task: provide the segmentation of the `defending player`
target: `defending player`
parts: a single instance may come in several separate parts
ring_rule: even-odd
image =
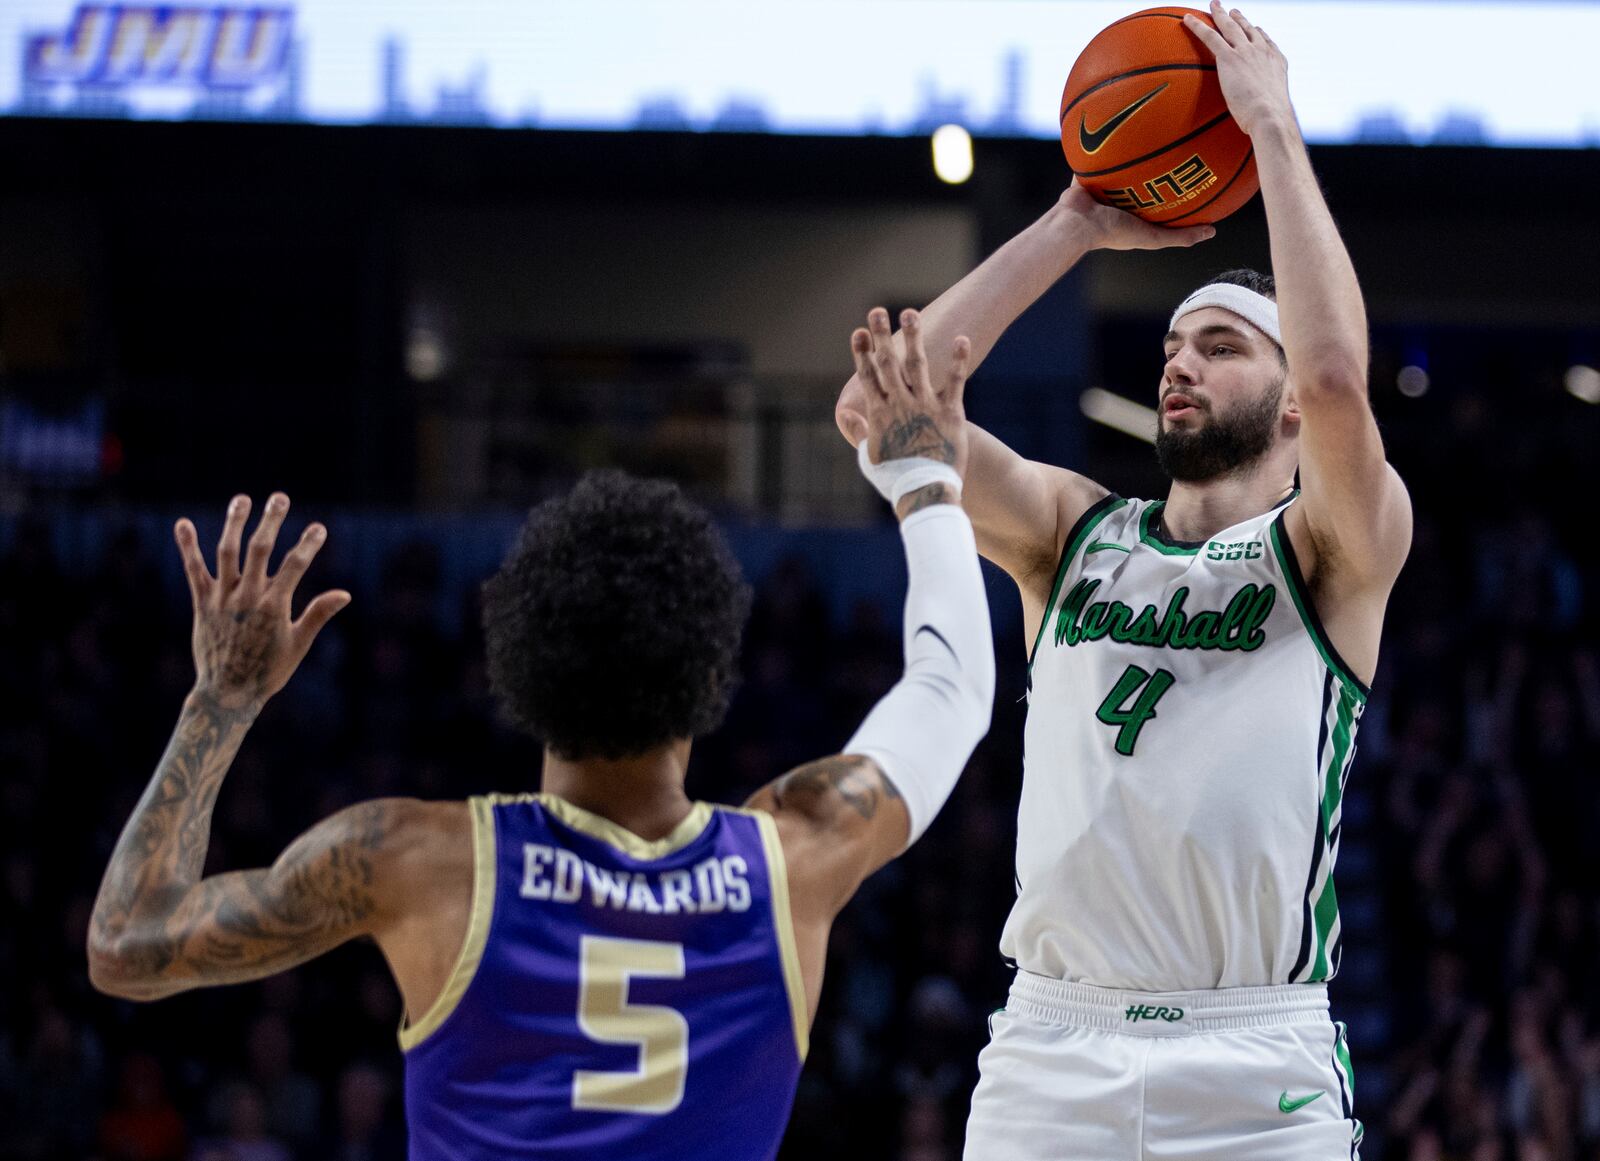
[[[1244,272],[1198,290],[1176,309],[1163,343],[1157,452],[1173,482],[1166,501],[1124,500],[1074,472],[1027,461],[975,429],[966,498],[981,550],[1017,580],[1033,645],[1017,860],[1019,892],[1000,944],[1019,969],[1005,1010],[995,1017],[967,1130],[971,1159],[1299,1161],[1354,1157],[1360,1136],[1342,1027],[1329,1022],[1326,983],[1339,966],[1340,924],[1331,872],[1340,842],[1340,801],[1378,651],[1385,602],[1410,545],[1410,500],[1385,456],[1367,398],[1367,330],[1357,279],[1321,196],[1290,106],[1284,57],[1262,31],[1213,3],[1217,32],[1186,16],[1187,26],[1213,50],[1226,102],[1255,147],[1277,282]],[[1155,228],[1092,201],[1074,185],[1054,208],[924,312],[930,342],[961,328],[980,360],[1014,317],[1090,248],[1157,244]],[[854,383],[841,397],[838,420],[848,439],[861,431]]]
[[[375,938],[401,990],[411,1158],[771,1159],[787,1121],[819,994],[830,923],[864,878],[915,841],[937,812],[988,724],[993,688],[992,636],[972,532],[958,501],[967,451],[961,402],[969,344],[957,339],[932,388],[913,313],[906,313],[907,355],[859,330],[851,337],[876,458],[867,473],[897,507],[908,561],[904,676],[874,709],[843,753],[791,770],[738,809],[690,802],[683,787],[692,738],[716,727],[726,708],[749,594],[711,521],[671,485],[604,473],[585,478],[569,497],[536,508],[502,569],[484,589],[490,679],[510,715],[546,740],[542,793],[443,802],[391,799],[362,802],[318,823],[268,868],[201,877],[213,805],[228,767],[264,702],[286,683],[322,627],[351,597],[324,592],[291,622],[290,599],[326,535],[313,523],[271,578],[265,570],[289,501],[274,494],[239,563],[248,498],[234,498],[211,576],[186,519],[175,530],[193,597],[196,682],[171,741],[108,866],[93,917],[88,954],[95,986],[128,999],[155,999],[196,987],[252,980],[297,965],[359,935]]]

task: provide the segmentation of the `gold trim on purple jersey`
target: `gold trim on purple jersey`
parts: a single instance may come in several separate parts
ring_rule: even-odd
[[[773,815],[765,811],[723,807],[721,809],[747,814],[755,818],[762,838],[770,876],[774,924],[777,934],[785,982],[789,996],[798,1057],[804,1063],[809,1049],[809,1012],[799,958],[791,906],[786,859]]]
[[[471,912],[463,944],[443,990],[425,1014],[413,1024],[407,1025],[404,1018],[399,1033],[401,1051],[409,1051],[441,1026],[455,1009],[475,975],[486,945],[495,902],[496,872],[496,838],[491,798],[473,797],[467,803],[471,814],[474,867]]]

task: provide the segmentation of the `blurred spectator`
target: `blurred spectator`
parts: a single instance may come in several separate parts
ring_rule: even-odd
[[[216,1137],[202,1141],[195,1150],[195,1161],[292,1161],[292,1155],[287,1145],[267,1130],[267,1108],[261,1092],[248,1082],[235,1081],[224,1085],[219,1095],[223,1113],[222,1132]]]
[[[380,1069],[368,1064],[356,1064],[344,1070],[338,1082],[336,1126],[332,1137],[318,1153],[330,1161],[378,1161],[402,1155],[405,1149],[404,1136],[397,1125],[391,1098],[393,1086],[388,1076]]]
[[[99,1122],[100,1149],[113,1161],[180,1161],[184,1154],[187,1134],[183,1118],[167,1096],[166,1079],[161,1066],[153,1055],[136,1053],[124,1060],[112,1106]]]
[[[259,1096],[265,1107],[265,1126],[269,1132],[297,1147],[308,1146],[319,1132],[321,1096],[317,1083],[293,1067],[294,1042],[288,1024],[280,1014],[268,1013],[253,1022],[246,1041],[247,1065],[244,1078]],[[213,1123],[225,1123],[229,1116],[227,1102],[234,1096],[234,1089],[220,1088],[210,1110]]]
[[[1,1063],[4,1131],[0,1138],[0,1154],[18,1161],[35,1161],[88,1152],[95,1139],[94,1110],[100,1106],[103,1067],[98,1041],[89,1029],[75,1027],[65,1014],[52,1006],[37,1013],[35,1031],[21,1061]]]

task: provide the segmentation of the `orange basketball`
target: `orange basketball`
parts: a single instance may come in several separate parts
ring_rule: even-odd
[[[1061,139],[1066,158],[1078,181],[1099,200],[1161,225],[1186,226],[1218,221],[1241,207],[1260,187],[1250,141],[1228,113],[1217,77],[1213,54],[1183,25],[1182,16],[1190,12],[1211,25],[1208,13],[1180,7],[1146,9],[1117,21],[1096,35],[1073,64],[1061,101]]]

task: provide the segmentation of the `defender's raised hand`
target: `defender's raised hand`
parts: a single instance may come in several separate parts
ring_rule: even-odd
[[[1288,90],[1286,58],[1264,30],[1256,27],[1237,9],[1228,10],[1217,0],[1211,0],[1210,11],[1216,29],[1211,28],[1191,13],[1184,15],[1184,25],[1215,55],[1219,82],[1229,110],[1241,130],[1250,136],[1267,124],[1287,119],[1292,124],[1293,114]]]
[[[174,532],[191,592],[194,612],[192,641],[196,670],[196,688],[229,709],[250,710],[258,708],[285,685],[324,625],[352,599],[348,591],[325,591],[310,602],[298,619],[290,619],[294,591],[325,540],[327,530],[319,523],[310,524],[272,577],[267,576],[268,562],[290,503],[286,495],[274,492],[249,542],[241,568],[241,539],[251,506],[249,496],[235,496],[229,505],[218,549],[216,576],[209,573],[198,545],[195,527],[187,518],[178,520]]]
[[[893,345],[887,310],[875,307],[868,315],[868,328],[857,328],[850,340],[857,372],[864,388],[869,462],[873,463],[918,457],[946,464],[964,476],[967,459],[967,437],[963,398],[972,345],[964,335],[955,339],[950,355],[930,372],[922,338],[920,313],[910,308],[902,312],[901,321],[905,352],[902,358]]]

